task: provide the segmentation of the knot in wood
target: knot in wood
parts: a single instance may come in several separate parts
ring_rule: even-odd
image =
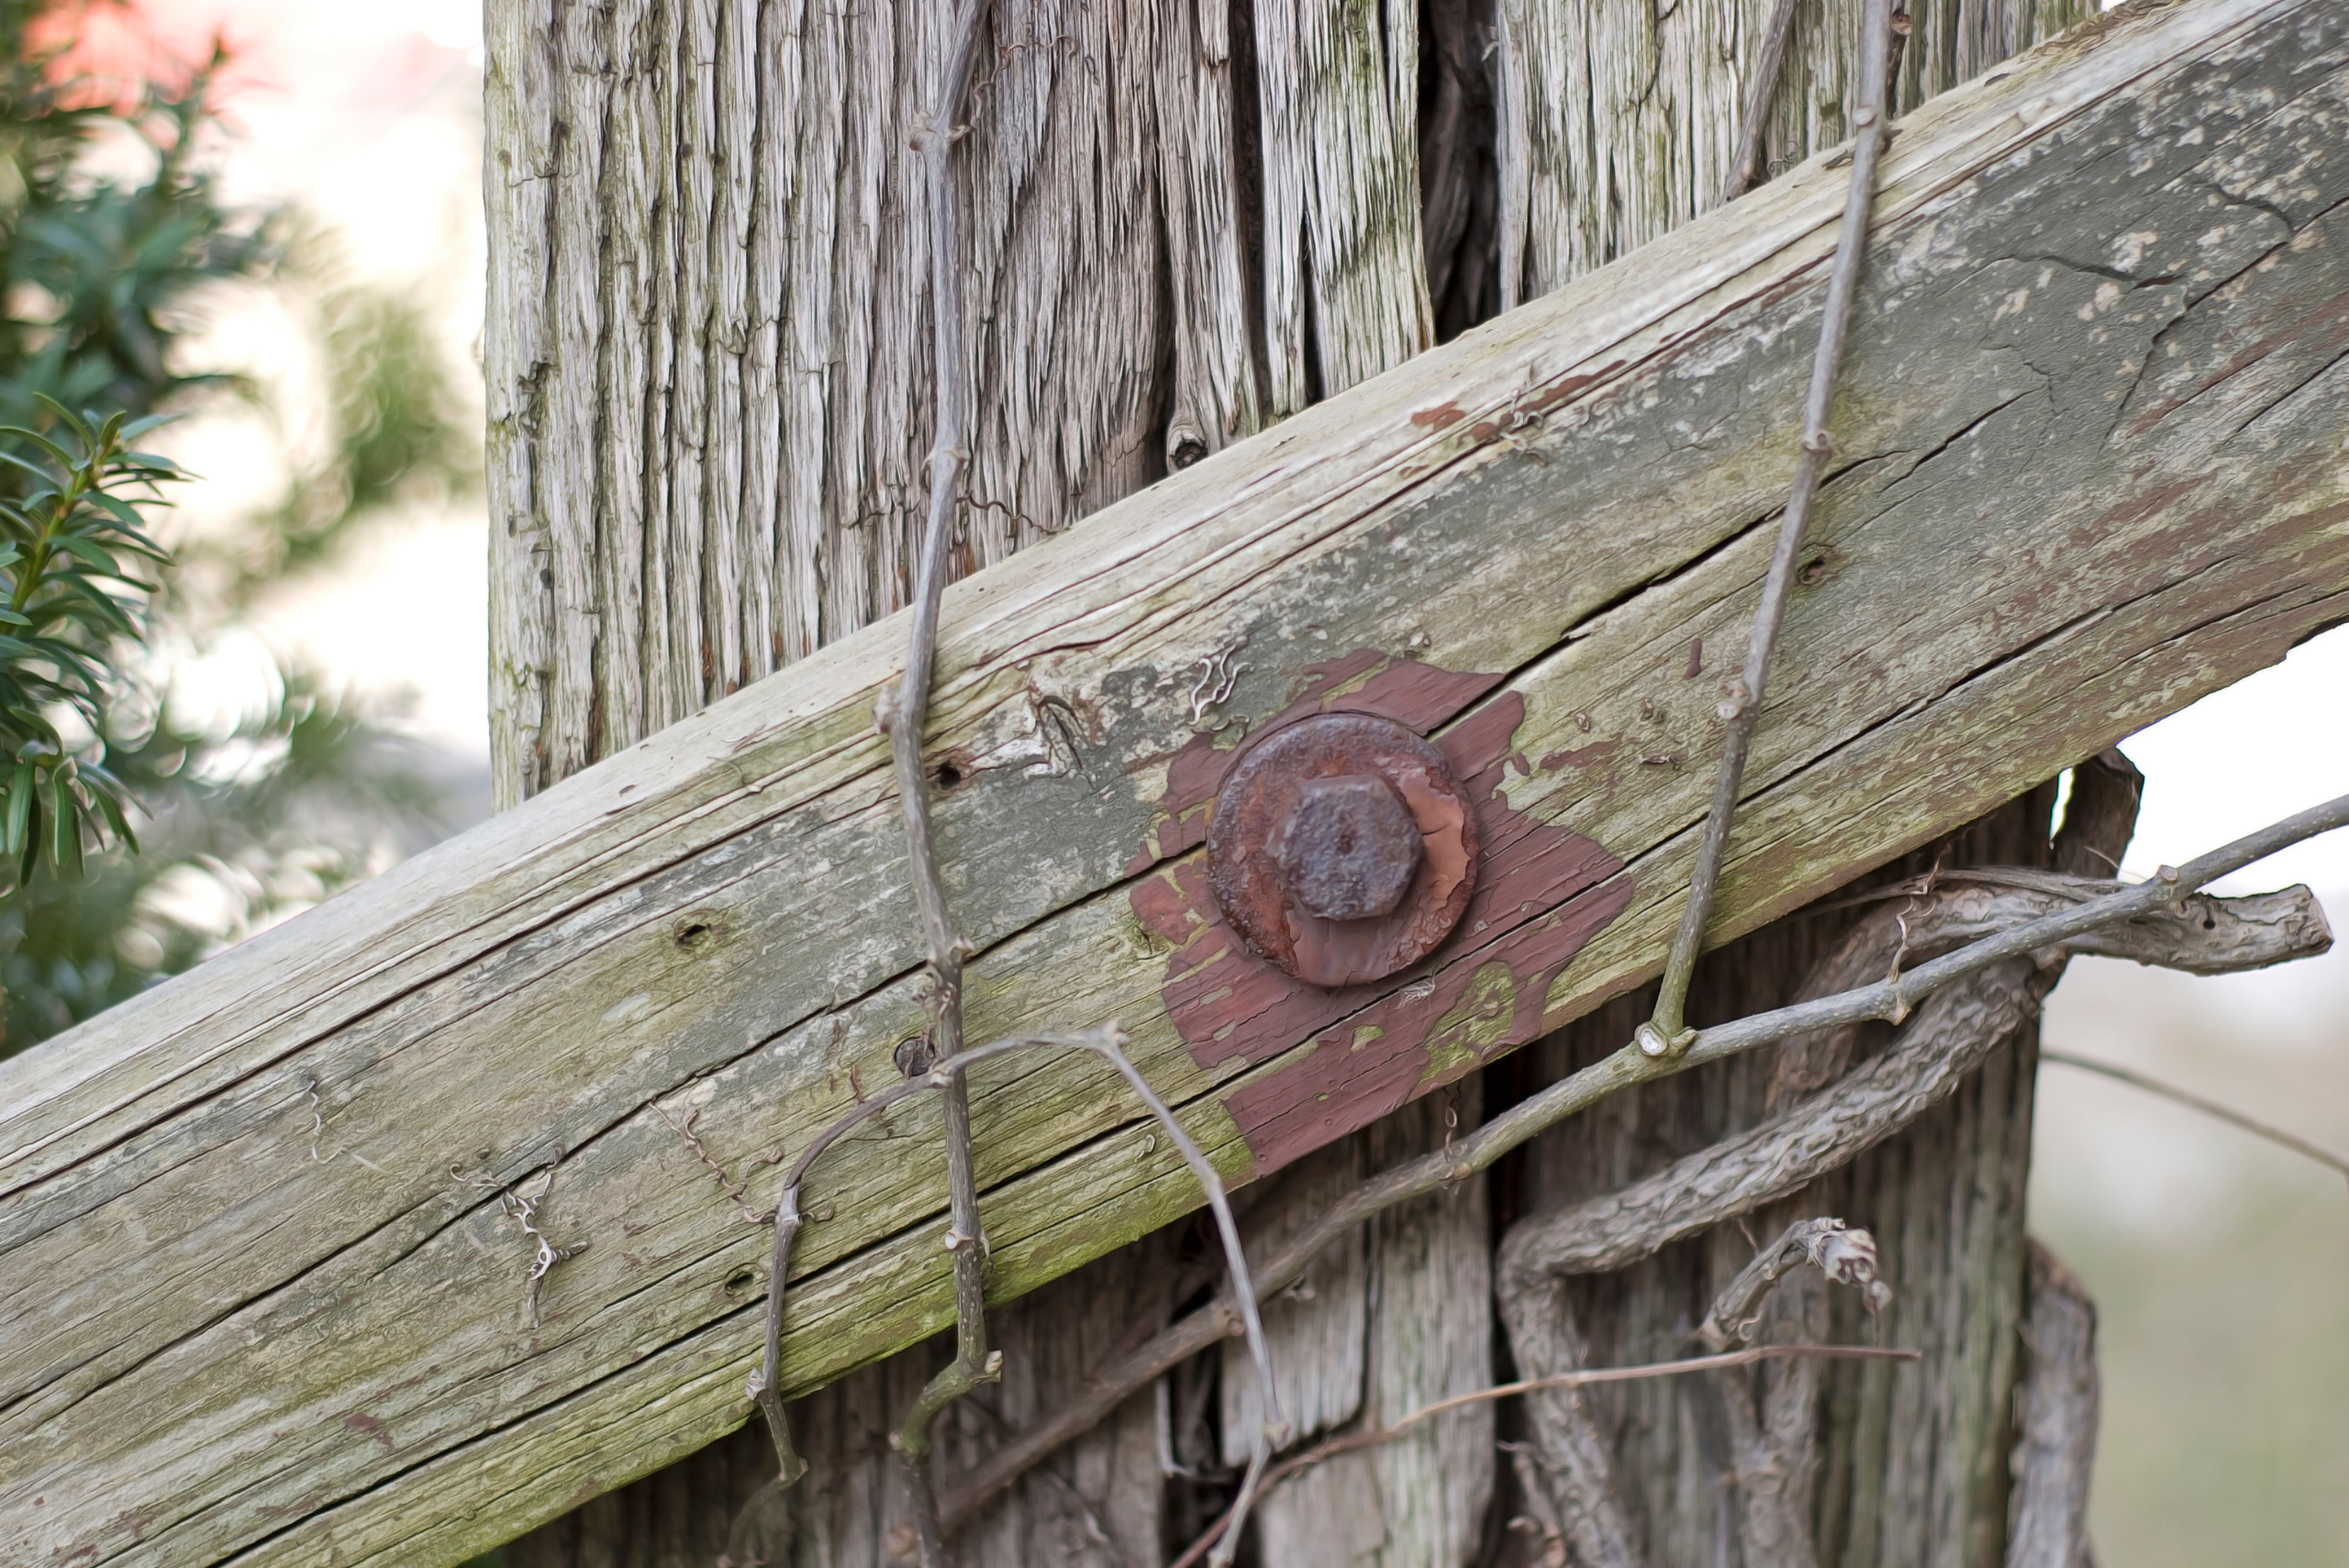
[[[1419,863],[1421,846],[1418,824],[1393,788],[1378,775],[1356,773],[1308,780],[1300,785],[1290,809],[1275,829],[1270,848],[1288,891],[1301,909],[1328,920],[1356,920],[1387,916],[1399,905]]]

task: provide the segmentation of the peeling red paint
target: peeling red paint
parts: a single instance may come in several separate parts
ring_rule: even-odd
[[[1552,772],[1563,766],[1584,767],[1605,762],[1619,749],[1620,740],[1609,739],[1583,748],[1553,751],[1543,755],[1537,765],[1542,772]]]
[[[1448,401],[1433,407],[1416,411],[1409,416],[1409,423],[1415,426],[1442,429],[1458,422],[1465,417],[1454,403]]]
[[[1250,954],[1217,912],[1203,856],[1176,859],[1130,889],[1130,905],[1146,928],[1174,945],[1160,996],[1195,1060],[1203,1067],[1267,1061],[1308,1040],[1315,1049],[1287,1068],[1227,1095],[1224,1101],[1264,1175],[1538,1035],[1547,988],[1575,955],[1631,901],[1620,861],[1597,843],[1509,807],[1499,793],[1523,699],[1508,693],[1436,741],[1467,787],[1484,844],[1478,887],[1456,933],[1426,962],[1421,978],[1382,996],[1379,985],[1324,990],[1296,981]],[[1389,665],[1330,706],[1381,712],[1424,732],[1497,684],[1498,677],[1445,672],[1424,665]],[[1209,791],[1230,758],[1219,751],[1186,765],[1174,769],[1158,847],[1168,851],[1167,829],[1197,819],[1203,834],[1207,800],[1174,792],[1176,782]],[[1319,693],[1377,667],[1381,655],[1358,653],[1318,669]],[[1283,717],[1319,708],[1321,698],[1309,695]]]
[[[378,1418],[361,1413],[353,1412],[343,1417],[342,1423],[346,1428],[358,1432],[382,1444],[387,1451],[395,1451],[395,1446],[384,1422]]]

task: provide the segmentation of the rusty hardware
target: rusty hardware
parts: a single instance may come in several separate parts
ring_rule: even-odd
[[[1368,714],[1327,714],[1308,717],[1267,734],[1242,753],[1219,789],[1208,841],[1213,891],[1224,917],[1253,953],[1309,984],[1334,987],[1376,981],[1416,963],[1452,933],[1474,892],[1478,846],[1475,818],[1465,793],[1437,749],[1400,724]]]
[[[1286,815],[1274,830],[1271,851],[1291,896],[1305,912],[1334,922],[1375,918],[1392,914],[1407,892],[1421,856],[1418,825],[1391,785],[1375,773],[1305,780]]]

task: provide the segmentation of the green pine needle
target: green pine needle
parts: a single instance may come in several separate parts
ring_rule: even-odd
[[[58,439],[27,428],[0,426],[0,459],[34,479],[28,494],[0,508],[0,622],[12,629],[0,637],[0,817],[6,824],[6,858],[20,884],[44,862],[60,877],[79,877],[86,850],[132,842],[128,816],[135,804],[115,777],[68,745],[67,725],[93,737],[104,731],[104,673],[144,640],[143,606],[152,586],[133,573],[167,558],[148,535],[140,507],[161,505],[161,485],[184,476],[169,460],[129,450],[124,442],[156,423],[77,415],[45,396],[39,399]]]

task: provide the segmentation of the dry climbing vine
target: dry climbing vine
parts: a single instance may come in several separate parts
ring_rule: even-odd
[[[2060,897],[2053,912],[2007,925],[1902,973],[1703,1029],[1677,1057],[1651,1057],[1634,1042],[1531,1095],[1442,1150],[1393,1167],[1347,1193],[1251,1264],[1252,1286],[1261,1300],[1296,1282],[1314,1257],[1356,1226],[1397,1205],[1437,1194],[1483,1172],[1537,1135],[1621,1091],[1792,1037],[1848,1025],[1908,1018],[1928,997],[2006,962],[2088,943],[2149,960],[2172,940],[2202,936],[2202,909],[2189,919],[2177,913],[2196,889],[2314,835],[2349,825],[2349,795],[2275,823],[2143,884]],[[941,1518],[951,1529],[1049,1452],[1097,1423],[1127,1397],[1183,1361],[1230,1335],[1236,1323],[1227,1300],[1219,1299],[1185,1317],[1089,1377],[1085,1394],[1006,1442],[941,1500]],[[1670,1218],[1623,1241],[1636,1257],[1685,1232],[1693,1218],[1673,1204]],[[2153,944],[2123,951],[2115,940],[2165,919],[2175,930],[2152,928]],[[2277,947],[2247,962],[2274,962],[2316,948]],[[2307,940],[2320,945],[2324,934],[2319,918]],[[1723,1210],[1700,1218],[1705,1225],[1734,1217]]]
[[[910,1490],[917,1542],[924,1568],[944,1568],[948,1561],[930,1472],[933,1423],[951,1403],[1000,1374],[1001,1355],[988,1348],[985,1300],[985,1240],[978,1209],[970,1128],[967,1070],[995,1057],[1041,1045],[1093,1051],[1111,1062],[1166,1131],[1208,1195],[1225,1247],[1233,1296],[1264,1393],[1264,1418],[1232,1518],[1214,1557],[1220,1568],[1234,1554],[1256,1482],[1285,1436],[1248,1266],[1220,1182],[1204,1156],[1123,1051],[1124,1037],[1113,1022],[1087,1035],[1038,1035],[964,1049],[961,1001],[963,962],[969,951],[947,905],[930,818],[930,781],[921,755],[934,670],[939,619],[962,473],[965,464],[966,363],[963,349],[958,199],[952,177],[952,150],[967,128],[957,122],[971,86],[985,0],[961,0],[935,97],[913,144],[921,154],[930,224],[930,276],[937,425],[929,461],[929,506],[918,560],[905,673],[895,693],[885,692],[874,717],[891,745],[906,831],[909,876],[925,940],[930,990],[930,1061],[908,1067],[909,1080],[859,1106],[810,1144],[792,1167],[777,1204],[767,1294],[764,1353],[753,1393],[769,1424],[778,1460],[777,1490],[788,1489],[805,1473],[781,1399],[780,1340],[791,1246],[800,1223],[799,1187],[814,1161],[863,1120],[914,1094],[936,1089],[942,1096],[951,1226],[943,1241],[952,1258],[957,1346],[952,1362],[930,1380],[891,1437]]]
[[[1185,1359],[1235,1333],[1246,1339],[1264,1400],[1264,1422],[1232,1506],[1182,1559],[1229,1565],[1260,1488],[1343,1450],[1384,1440],[1457,1403],[1796,1356],[1908,1356],[1914,1352],[1835,1346],[1761,1347],[1644,1368],[1578,1369],[1458,1396],[1375,1430],[1334,1439],[1267,1470],[1287,1433],[1280,1418],[1257,1303],[1297,1281],[1316,1253],[1381,1210],[1471,1179],[1515,1147],[1611,1094],[1765,1043],[1870,1020],[1903,1021],[1957,982],[2180,908],[2196,888],[2302,838],[2349,823],[2349,796],[2315,808],[2135,887],[2073,883],[2005,899],[1992,930],[1904,972],[1911,911],[1903,910],[1893,971],[1884,978],[1709,1029],[1687,1029],[1681,1012],[1713,903],[1773,653],[1814,500],[1834,451],[1827,423],[1866,239],[1900,11],[1893,0],[1868,0],[1850,189],[1830,277],[1794,476],[1742,669],[1723,693],[1723,760],[1654,1015],[1619,1052],[1542,1090],[1470,1133],[1363,1184],[1251,1264],[1217,1173],[1126,1054],[1116,1024],[1083,1033],[1040,1033],[966,1048],[961,1006],[965,944],[948,908],[931,828],[929,776],[922,757],[947,562],[967,451],[957,198],[951,170],[985,12],[984,0],[961,0],[930,107],[916,135],[928,206],[936,427],[905,675],[875,712],[892,750],[930,982],[927,1051],[907,1064],[907,1080],[863,1101],[807,1146],[790,1167],[774,1210],[762,1367],[751,1386],[777,1450],[778,1477],[746,1519],[804,1476],[782,1396],[781,1335],[802,1184],[817,1161],[864,1121],[918,1094],[942,1098],[956,1333],[953,1359],[927,1385],[891,1437],[913,1500],[916,1541],[925,1568],[945,1568],[945,1535],[1034,1462]],[[974,1172],[967,1074],[986,1061],[1034,1049],[1088,1050],[1110,1062],[1175,1144],[1213,1209],[1229,1273],[1217,1298],[1092,1373],[1080,1398],[1011,1437],[941,1500],[930,1474],[932,1425],[951,1403],[1001,1373],[985,1318],[985,1250]],[[1880,1296],[1866,1236],[1823,1218],[1800,1224],[1733,1284],[1707,1322],[1718,1349],[1746,1335],[1763,1297],[1786,1270],[1806,1262]],[[1886,1126],[1927,1095],[1965,1059],[1918,1014],[1913,1049],[1890,1051],[1865,1083],[1857,1072],[1836,1091],[1867,1100]],[[1636,1190],[1610,1196],[1604,1256],[1638,1252],[1732,1212],[1671,1187],[1670,1171],[1632,1221],[1609,1219]],[[1731,1157],[1776,1173],[1738,1199],[1739,1215],[1789,1186],[1787,1151],[1805,1138],[1810,1101],[1746,1134]],[[1780,0],[1771,22],[1729,195],[1752,180],[1793,4]],[[1192,695],[1195,722],[1238,677],[1218,656]],[[739,1205],[741,1186],[717,1176]]]
[[[1828,429],[1838,371],[1866,247],[1877,165],[1885,142],[1894,0],[1868,0],[1863,27],[1859,102],[1851,115],[1855,130],[1849,190],[1831,272],[1805,406],[1795,473],[1756,613],[1742,669],[1729,684],[1718,710],[1725,728],[1720,769],[1701,838],[1683,915],[1663,972],[1655,1012],[1637,1034],[1641,1048],[1652,1056],[1670,1056],[1687,1049],[1690,1035],[1684,1024],[1683,1008],[1717,890],[1753,734],[1757,725],[1768,673],[1814,502],[1834,448]],[[1773,40],[1781,53],[1784,43],[1774,24]],[[1777,62],[1771,60],[1765,68],[1774,80]],[[1748,138],[1758,135],[1749,120]]]

